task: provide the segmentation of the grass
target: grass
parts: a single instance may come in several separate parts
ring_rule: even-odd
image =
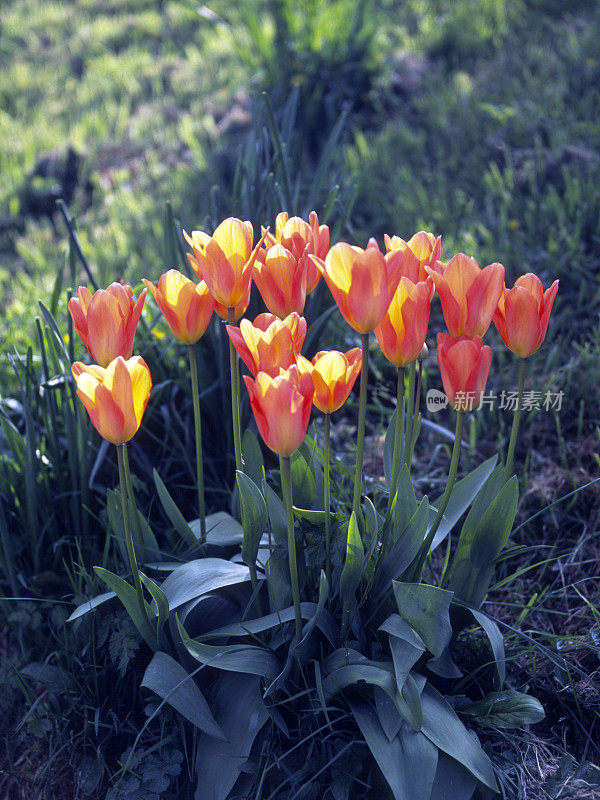
[[[522,746],[490,733],[508,797],[593,797],[598,791],[598,619],[598,525],[600,450],[599,332],[600,158],[598,3],[527,0],[337,3],[331,13],[324,3],[243,3],[238,9],[217,1],[200,12],[191,4],[142,0],[79,0],[74,4],[11,0],[3,5],[0,44],[0,219],[18,216],[20,189],[41,154],[71,144],[86,155],[85,169],[95,187],[90,208],[80,191],[72,206],[81,243],[101,286],[121,275],[136,286],[142,276],[155,278],[177,258],[164,242],[164,209],[167,199],[185,227],[211,227],[230,213],[272,226],[277,209],[330,211],[343,221],[335,234],[364,246],[367,236],[398,233],[406,238],[421,227],[443,233],[443,259],[462,249],[484,263],[501,260],[511,280],[527,270],[561,283],[547,343],[535,359],[527,387],[565,391],[561,414],[526,414],[517,457],[524,468],[518,532],[487,609],[506,627],[512,686],[540,696],[549,717]],[[31,387],[67,372],[67,356],[54,358],[51,335],[43,334],[51,367],[45,375],[35,318],[59,285],[54,312],[64,330],[67,285],[86,279],[79,263],[71,273],[67,237],[57,215],[58,236],[45,218],[0,232],[1,406],[18,433],[18,458],[3,432],[0,519],[5,570],[1,601],[8,620],[0,644],[5,751],[0,764],[0,793],[10,797],[47,796],[108,797],[109,779],[146,719],[138,678],[144,666],[138,641],[119,612],[106,614],[113,631],[83,626],[74,637],[64,625],[65,597],[85,598],[101,590],[91,568],[105,552],[104,493],[91,489],[82,513],[76,463],[70,461],[62,478],[46,465],[63,452],[80,452],[63,441],[76,410],[65,386],[31,398]],[[142,346],[154,375],[177,376],[162,388],[169,415],[149,421],[147,439],[141,443],[136,492],[166,542],[168,526],[160,511],[152,507],[151,451],[159,446],[159,472],[172,490],[193,493],[193,472],[186,455],[185,359],[174,347],[161,359],[164,330],[148,311]],[[134,773],[128,776],[131,796],[162,767],[171,779],[164,798],[189,792],[189,731],[176,733],[175,720],[162,714],[144,732]],[[418,443],[415,468],[421,491],[434,493],[446,474],[449,455],[440,436],[426,430]],[[508,436],[509,418],[499,412],[477,415],[469,432],[473,464]],[[95,486],[116,485],[115,466],[93,441],[84,474],[97,467]],[[53,553],[44,576],[33,567],[36,544],[11,532],[26,530],[33,513],[41,543]],[[515,384],[515,364],[496,347],[494,353],[496,391]],[[23,677],[25,664],[48,664],[72,677],[69,686],[49,685],[36,673]],[[370,408],[375,443],[379,409],[389,408],[387,366],[374,360],[383,385]],[[225,495],[222,463],[211,465],[210,504],[216,510]],[[321,185],[315,187],[315,166],[328,141],[334,143]],[[268,92],[282,146],[278,152],[266,105],[255,90]],[[342,47],[363,14],[351,60]],[[333,140],[330,129],[343,112],[348,115]],[[207,414],[218,401],[210,392],[202,398]],[[220,346],[216,331],[206,366]],[[427,380],[439,387],[432,359]]]

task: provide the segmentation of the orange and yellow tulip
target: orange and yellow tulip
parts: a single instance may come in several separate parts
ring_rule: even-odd
[[[306,300],[307,288],[307,273],[308,261],[305,257],[299,259],[289,250],[281,244],[277,243],[268,249],[265,253],[261,253],[255,262],[253,275],[255,283],[266,305],[270,312],[282,318],[293,312],[302,314]]]
[[[517,279],[512,289],[504,288],[494,315],[493,321],[506,347],[522,358],[526,358],[536,352],[545,338],[551,311],[558,289],[559,281],[557,280],[544,292],[541,280],[534,273],[527,273]]]
[[[88,413],[92,423],[103,438],[116,445],[120,445],[130,440],[138,430],[148,401],[152,384],[150,372],[144,360],[139,355],[126,360],[120,356],[110,363],[107,368],[75,362],[70,369],[76,382],[77,393]]]
[[[289,457],[297,450],[304,438],[308,425],[313,400],[314,388],[312,377],[307,373],[302,374],[295,364],[285,370],[281,369],[278,375],[272,376],[261,370],[254,379],[244,375],[244,380],[249,394],[251,406],[260,434],[269,448],[283,457]]]
[[[247,296],[252,277],[253,265],[264,237],[259,242],[256,247],[252,249],[253,233],[252,224],[248,221],[243,222],[235,218],[228,218],[217,227],[212,237],[200,231],[194,231],[189,236],[184,230],[184,237],[193,249],[193,255],[188,254],[188,260],[200,279],[205,281],[216,302],[228,308],[234,308]]]
[[[320,225],[316,211],[311,211],[309,217],[309,223],[297,216],[290,218],[287,212],[282,212],[276,216],[275,236],[263,230],[267,249],[279,243],[289,250],[297,261],[307,261],[307,276],[306,295],[310,294],[316,287],[320,279],[320,273],[315,264],[307,258],[309,254],[313,254],[322,259],[326,257],[329,246],[329,228],[325,225]]]
[[[365,250],[340,241],[329,250],[325,261],[313,255],[309,257],[318,267],[326,282],[342,315],[348,324],[361,334],[366,334],[373,330],[382,320],[388,308],[399,281],[402,255],[399,251],[392,251],[383,256],[375,240],[371,238]]]
[[[387,252],[398,250],[402,253],[402,276],[409,278],[414,284],[429,279],[424,267],[430,267],[436,271],[441,271],[441,236],[435,238],[433,234],[423,231],[419,231],[407,242],[395,235],[391,237],[385,234],[384,239]]]
[[[456,338],[463,335],[468,337],[483,336],[488,329],[502,293],[504,282],[504,268],[500,263],[496,262],[481,269],[475,259],[459,253],[448,262],[443,275],[430,267],[424,268],[432,279],[440,297],[444,318],[450,335]]]
[[[437,357],[443,384],[444,390],[452,406],[459,411],[473,410],[479,403],[485,387],[491,363],[491,347],[484,346],[480,336],[454,338],[448,334],[438,333],[437,338]]]
[[[312,375],[315,392],[312,403],[324,414],[330,414],[338,410],[346,401],[361,370],[362,364],[362,352],[360,348],[353,348],[345,353],[335,350],[318,352],[310,362],[301,356],[298,357],[298,365],[302,373],[306,372]]]
[[[390,362],[400,367],[411,363],[419,356],[426,338],[429,319],[431,290],[428,282],[424,281],[414,283],[406,277],[402,277],[395,292],[390,305],[382,321],[375,329],[375,335],[383,353]]]
[[[129,285],[122,285],[115,282],[106,289],[97,290],[93,295],[86,287],[78,287],[78,298],[71,298],[68,303],[68,308],[72,318],[75,330],[95,361],[105,368],[117,355],[127,359],[131,357],[136,329],[140,318],[147,292],[144,288],[136,302],[132,289]]]
[[[144,278],[143,282],[153,296],[173,334],[181,341],[189,345],[193,344],[202,337],[210,321],[215,306],[215,302],[205,282],[195,283],[189,279],[177,270],[172,269],[160,276],[157,287]]]
[[[290,365],[295,364],[306,335],[306,320],[294,312],[282,320],[272,314],[260,314],[253,323],[243,318],[239,327],[226,326],[232,344],[254,377],[261,371],[273,376],[278,375],[280,369],[287,369]]]

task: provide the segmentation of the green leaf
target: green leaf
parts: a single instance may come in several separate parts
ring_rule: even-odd
[[[206,516],[206,543],[215,546],[229,547],[243,544],[243,530],[238,520],[228,513],[224,511],[220,511]],[[199,520],[193,520],[189,524],[196,538],[200,539],[200,524]]]
[[[247,566],[216,558],[205,558],[194,560],[183,564],[178,567],[166,578],[161,587],[168,600],[170,610],[176,609],[185,603],[215,590],[250,580],[249,572]]]
[[[264,461],[259,441],[252,431],[246,429],[242,438],[242,456],[244,467],[244,473],[258,486],[262,486],[263,481]]]
[[[156,469],[153,469],[153,475],[155,484],[158,495],[164,510],[174,528],[184,541],[192,545],[196,545],[198,541],[196,537],[167,490]]]
[[[392,791],[394,800],[429,800],[437,763],[437,749],[422,733],[413,731],[406,725],[401,726],[398,735],[390,742],[385,734],[374,708],[364,701],[352,700],[349,705],[364,738]]]
[[[498,556],[508,540],[515,518],[518,500],[518,478],[514,475],[503,487],[486,512],[478,525],[472,541],[469,556],[471,563],[479,568],[496,561]]]
[[[346,557],[343,569],[340,578],[340,596],[344,604],[351,603],[360,582],[364,565],[364,554],[363,545],[357,523],[354,510],[349,521],[347,538]]]
[[[213,646],[192,640],[177,617],[177,625],[183,644],[194,659],[202,663],[220,670],[273,677],[280,669],[279,661],[273,652],[265,647],[244,644]]]
[[[379,629],[388,633],[394,666],[397,689],[402,690],[410,671],[425,651],[425,645],[418,634],[397,614],[392,614]]]
[[[398,409],[396,408],[391,415],[386,434],[384,444],[383,459],[384,475],[389,490],[392,470],[393,453],[395,438],[395,428]],[[403,405],[402,413],[404,414],[404,407]],[[400,452],[402,452],[402,442],[401,444],[401,448]]]
[[[396,602],[400,616],[417,632],[429,650],[436,656],[440,656],[450,640],[452,634],[452,630],[449,619],[449,608],[453,593],[429,585],[417,583],[402,583],[394,581],[393,585]]]
[[[418,507],[413,485],[408,466],[405,464],[400,471],[397,484],[397,498],[394,519],[394,541],[398,540],[403,534],[408,527]]]
[[[174,659],[164,652],[158,651],[154,655],[147,667],[140,685],[156,693],[160,698],[168,703],[180,714],[197,728],[205,733],[222,741],[226,741],[225,735],[217,723],[202,693],[189,673]]]
[[[266,499],[269,517],[274,538],[277,544],[283,544],[287,545],[287,518],[284,504],[271,487],[267,484],[266,491]]]
[[[423,715],[422,732],[439,748],[463,765],[479,780],[491,789],[497,791],[497,784],[491,762],[472,733],[467,730],[452,709],[438,692],[428,685],[424,690],[421,696]]]
[[[68,622],[72,622],[91,612],[98,606],[109,600],[114,598],[118,595],[113,591],[107,592],[85,601],[75,608],[75,609],[66,621]]]
[[[267,507],[262,493],[253,480],[241,471],[236,471],[236,480],[238,488],[243,530],[242,559],[247,565],[255,565],[261,538],[268,521]]]
[[[392,581],[399,578],[410,565],[417,554],[423,542],[429,519],[429,506],[427,497],[425,496],[415,511],[408,524],[382,561],[378,579],[379,591],[387,591]],[[398,507],[399,498],[395,508]]]
[[[167,598],[159,585],[150,578],[140,571],[139,574],[143,584],[149,592],[153,599],[156,609],[153,608],[153,612],[157,613],[157,640],[160,644],[164,626],[168,619],[169,615],[169,606]]]
[[[270,608],[276,612],[289,606],[292,600],[292,594],[287,553],[280,547],[276,547],[271,553],[266,565],[265,570],[269,593],[270,603]]]
[[[511,690],[499,692],[492,692],[481,700],[474,702],[466,700],[457,707],[461,714],[475,718],[479,724],[497,728],[521,728],[525,725],[537,723],[544,719],[545,713],[541,704],[536,698],[520,692]]]
[[[290,462],[290,470],[294,502],[304,508],[311,508],[314,502],[316,489],[315,482],[314,473],[304,456],[298,449],[291,457]],[[312,455],[310,459],[312,464]]]
[[[143,638],[153,651],[156,647],[156,643],[154,639],[150,637],[148,630],[150,624],[149,620],[155,617],[155,613],[145,600],[144,603],[147,613],[147,619],[144,618],[138,602],[138,597],[135,588],[119,576],[99,566],[95,566],[94,571],[115,593],[125,608],[135,626]]]
[[[439,752],[436,772],[431,794],[430,800],[470,800],[474,792],[477,782],[470,772],[455,760],[444,753]]]
[[[501,688],[506,676],[506,670],[504,640],[499,628],[495,621],[482,612],[473,608],[468,607],[470,612],[486,634],[490,643],[494,657],[499,685]]]

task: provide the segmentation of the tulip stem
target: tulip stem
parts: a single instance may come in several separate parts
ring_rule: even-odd
[[[407,425],[404,446],[404,461],[410,469],[412,458],[412,451],[411,447],[412,441],[414,422],[413,416],[416,407],[415,400],[415,376],[416,368],[414,360],[408,367],[409,373],[409,379],[407,405]]]
[[[514,458],[522,408],[525,379],[527,366],[527,359],[521,357],[519,371],[517,403],[514,413],[505,470],[504,477],[505,482],[509,480],[513,473],[513,468]]]
[[[421,395],[423,363],[420,360],[418,370],[417,385],[416,389],[412,431],[411,442],[409,454],[409,463],[412,463],[412,460],[417,437],[417,425],[419,413]]]
[[[405,366],[399,366],[397,370],[397,398],[392,466],[389,488],[386,516],[390,514],[394,498],[396,493],[399,470],[400,458],[403,443],[404,421],[405,370]]]
[[[200,410],[197,366],[194,346],[190,344],[188,349],[190,364],[190,374],[192,393],[195,428],[196,461],[197,481],[198,509],[200,528],[200,539],[201,543],[205,543],[206,537],[205,504],[204,493],[203,465],[202,446],[201,417]]]
[[[298,575],[296,553],[294,526],[293,504],[291,474],[290,457],[282,457],[280,461],[283,498],[286,509],[287,523],[287,535],[289,566],[295,617],[295,643],[298,644],[301,638],[302,628],[302,623],[300,601],[300,595]]]
[[[423,567],[426,558],[449,502],[457,475],[459,460],[464,419],[464,411],[457,411],[457,417],[455,435],[447,483],[445,491],[440,504],[433,524],[426,536],[409,572],[409,576],[406,580],[415,582],[420,580]]]
[[[363,469],[364,447],[366,413],[369,347],[369,333],[363,333],[361,337],[362,363],[360,384],[359,407],[357,440],[356,463],[354,483],[353,509],[358,520],[361,516],[360,509],[361,492],[363,480]]]
[[[326,413],[324,417],[324,504],[325,516],[326,544],[326,575],[330,587],[331,585],[331,515],[330,492],[330,430],[331,414]]]
[[[238,361],[238,356],[234,346],[230,338],[229,342],[231,381],[232,409],[232,417],[236,470],[243,471],[241,448],[240,396],[239,370]],[[228,307],[228,322],[231,326],[235,324],[235,311],[234,307]]]
[[[142,620],[146,633],[145,637],[149,643],[156,640],[156,635],[149,621],[141,583],[131,531],[129,511],[129,499],[128,486],[131,482],[130,478],[126,444],[116,445],[117,449],[122,509],[126,547]]]
[[[134,536],[141,555],[142,559],[146,558],[145,548],[141,531],[137,509],[134,496],[128,457],[128,451],[126,445],[123,445],[123,454],[125,481],[127,496],[128,506],[130,510],[130,517],[133,521]]]

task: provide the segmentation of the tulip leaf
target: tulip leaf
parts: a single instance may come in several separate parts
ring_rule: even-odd
[[[340,597],[345,605],[350,604],[354,598],[355,593],[360,583],[364,565],[364,552],[363,545],[357,523],[354,510],[349,520],[347,539],[346,556],[344,566],[340,578]]]
[[[210,736],[223,741],[227,741],[225,735],[217,723],[202,693],[189,673],[173,657],[159,650],[154,655],[147,667],[140,686],[150,689],[196,727]]]
[[[437,656],[441,655],[451,638],[452,630],[449,619],[449,609],[452,598],[452,593],[427,584],[415,583],[404,583],[393,581],[394,594],[399,614],[420,637],[430,652]]]
[[[297,450],[290,458],[290,472],[294,502],[304,508],[311,508],[314,502],[316,489],[314,471],[311,467],[312,463],[312,454],[309,454],[310,466],[301,450]]]
[[[157,583],[140,571],[139,575],[143,584],[153,598],[154,606],[151,606],[154,613],[157,614],[157,640],[160,644],[164,626],[168,619],[169,615],[169,603],[164,593],[161,588]]]
[[[242,520],[243,538],[241,555],[244,562],[249,565],[255,566],[262,535],[268,521],[267,507],[263,495],[259,488],[250,477],[238,470],[236,476]]]
[[[218,547],[230,547],[242,544],[243,538],[243,530],[238,520],[230,514],[224,511],[220,511],[206,516],[205,520],[206,528],[206,544]],[[195,519],[188,522],[189,526],[197,540],[201,538],[200,519]]]
[[[95,566],[94,570],[98,577],[106,583],[115,593],[125,608],[135,626],[146,642],[152,650],[156,650],[156,643],[149,633],[150,624],[149,620],[153,619],[156,615],[148,603],[144,600],[144,606],[148,617],[144,617],[138,601],[138,597],[135,588],[119,576],[99,566]]]
[[[176,609],[185,603],[215,590],[250,580],[249,572],[247,566],[233,563],[223,559],[206,557],[181,564],[166,578],[161,587],[168,600],[170,610]]]
[[[544,719],[545,713],[541,704],[537,699],[529,695],[513,690],[508,690],[500,692],[491,692],[480,701],[470,701],[465,698],[458,707],[461,714],[469,716],[477,720],[479,724],[497,728],[520,728],[525,725],[537,723]]]
[[[259,441],[253,432],[247,429],[244,432],[242,439],[242,455],[244,467],[244,473],[258,486],[262,486],[263,481],[264,461]]]
[[[284,504],[271,487],[267,484],[266,489],[266,499],[269,519],[276,544],[285,544],[287,547],[287,518]]]
[[[379,572],[378,582],[380,591],[387,591],[392,580],[398,579],[410,565],[417,554],[424,540],[429,518],[429,506],[427,497],[425,495],[410,520],[390,550],[384,555]]]
[[[287,555],[283,548],[278,546],[272,551],[265,568],[266,576],[269,592],[270,606],[273,611],[278,611],[289,606],[292,600],[292,594],[289,570],[289,563]]]
[[[405,464],[402,468],[399,473],[397,485],[397,498],[394,516],[394,540],[398,540],[407,528],[417,509],[418,505],[408,465]]]
[[[279,662],[275,654],[265,647],[245,644],[239,644],[215,646],[192,640],[177,617],[177,627],[183,644],[193,658],[203,664],[222,670],[262,676],[272,676],[279,671]]]
[[[462,766],[459,762],[439,751],[436,773],[431,793],[430,800],[469,800],[473,795],[477,782],[470,772]]]
[[[421,695],[423,714],[422,732],[440,749],[455,759],[465,767],[479,780],[493,790],[498,791],[493,768],[491,762],[472,733],[468,731],[458,718],[453,710],[438,692],[428,684]]]
[[[505,545],[512,529],[517,508],[518,498],[518,478],[514,475],[503,487],[480,521],[474,534],[469,553],[469,558],[472,564],[479,568],[496,561],[498,556]]]
[[[388,633],[391,653],[393,660],[397,688],[401,691],[408,677],[410,671],[425,651],[425,645],[418,634],[397,614],[392,614],[379,629]]]
[[[506,676],[506,669],[504,639],[495,621],[479,610],[469,607],[468,609],[487,636],[494,656],[496,670],[497,674],[498,684],[501,688]]]
[[[85,601],[78,605],[66,621],[68,622],[72,622],[91,612],[98,606],[117,596],[115,591],[107,592]]]
[[[164,510],[174,528],[184,541],[191,545],[197,545],[197,539],[193,532],[169,493],[155,468],[153,474],[156,490]]]

